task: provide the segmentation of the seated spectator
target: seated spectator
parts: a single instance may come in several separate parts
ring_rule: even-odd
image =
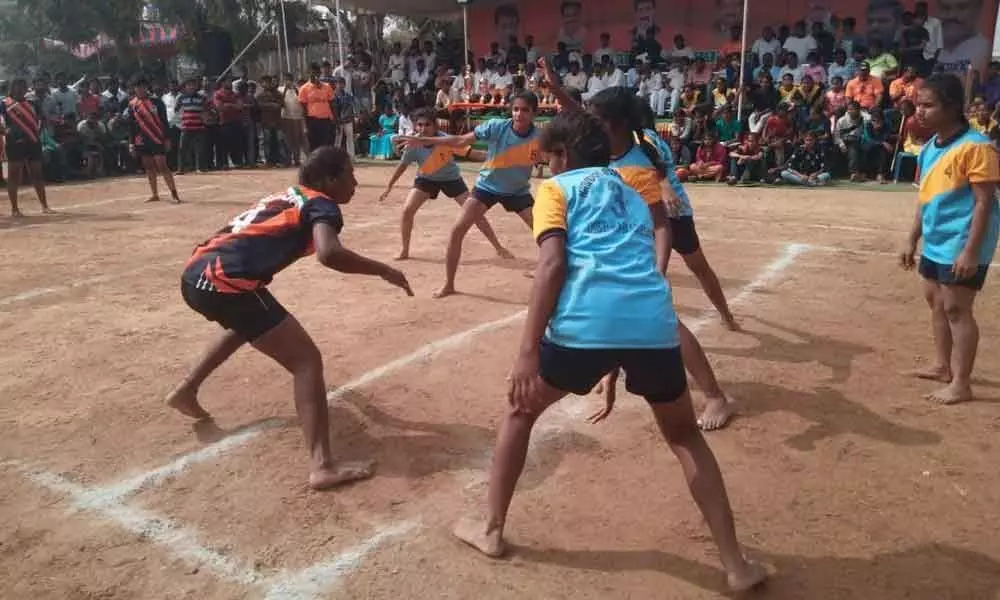
[[[688,177],[689,181],[722,181],[725,174],[725,163],[727,159],[727,152],[725,147],[718,141],[713,133],[707,131],[695,155],[695,161],[690,165]]]
[[[790,184],[812,187],[824,185],[830,180],[830,174],[827,170],[823,154],[817,145],[815,135],[807,132],[800,143],[796,146],[780,174],[782,180]]]
[[[669,144],[674,161],[675,167],[675,172],[678,178],[682,181],[686,181],[689,174],[689,168],[692,162],[690,148],[678,138],[674,137],[670,137]]]
[[[417,93],[421,90],[425,89],[431,81],[431,74],[427,68],[423,58],[418,58],[415,67],[410,73],[410,93]],[[493,82],[485,81],[486,85],[488,86]]]
[[[495,90],[509,90],[513,85],[513,75],[507,70],[507,66],[501,62],[500,64],[496,65],[496,70],[493,78],[491,82],[491,88]]]
[[[859,65],[857,76],[848,83],[845,90],[845,95],[847,99],[858,103],[861,108],[867,111],[877,107],[881,106],[884,93],[884,88],[881,79],[874,76],[868,63],[864,62]]]
[[[448,113],[448,108],[451,103],[451,98],[450,93],[451,85],[446,77],[440,77],[437,81],[436,86],[437,90],[434,107],[439,117],[447,117]]]
[[[969,121],[970,127],[988,137],[992,137],[992,131],[996,126],[996,122],[992,117],[989,106],[983,101],[976,109]]]
[[[832,138],[830,121],[826,116],[820,106],[812,106],[800,129],[800,135],[804,135],[809,132],[816,138],[817,144],[822,151],[826,152],[830,149],[832,142]]]
[[[893,104],[898,106],[901,101],[905,99],[915,103],[917,92],[923,84],[923,79],[918,76],[916,68],[912,66],[907,66],[900,77],[891,82],[889,88],[889,95]]]
[[[822,108],[823,94],[820,85],[816,84],[810,75],[805,74],[799,88],[799,94],[803,119],[816,107]]]
[[[838,112],[842,110],[846,110],[848,100],[843,86],[843,82],[839,76],[832,76],[830,88],[823,96],[823,110],[825,115],[829,118],[833,119]]]
[[[399,118],[394,112],[391,103],[387,103],[384,108],[383,114],[379,116],[378,121],[379,132],[370,136],[370,149],[372,157],[381,160],[387,160],[393,158],[394,150],[392,140],[398,134]]]
[[[624,72],[616,65],[612,61],[611,56],[605,55],[601,63],[601,69],[604,74],[604,88],[619,87],[626,87],[626,80]]]
[[[768,117],[763,131],[762,142],[767,149],[775,168],[779,167],[785,163],[786,148],[796,138],[794,117],[796,109],[793,104],[780,105],[777,111]]]
[[[86,118],[78,123],[77,128],[82,144],[84,175],[88,178],[92,179],[103,173],[103,162],[109,139],[107,127],[100,119],[96,110],[87,114]]]
[[[569,88],[571,87],[581,91],[581,92],[587,89],[588,79],[588,75],[580,70],[580,64],[576,61],[571,61],[569,64],[569,71],[563,78],[563,83],[564,87]]]
[[[78,109],[78,113],[84,120],[89,115],[93,113],[100,114],[101,103],[100,88],[100,83],[93,79],[89,84],[83,85],[79,100]]]
[[[707,94],[708,88],[711,83],[713,75],[713,69],[708,66],[703,58],[695,58],[692,67],[687,70],[685,84],[691,84],[703,94]]]
[[[867,62],[870,69],[871,76],[879,80],[895,78],[899,64],[894,55],[885,48],[881,41],[876,39],[871,41],[870,48],[870,57]]]
[[[770,76],[772,80],[780,80],[781,76],[781,68],[775,65],[774,60],[774,56],[770,53],[766,53],[761,56],[761,64],[753,70],[753,77],[755,81],[759,81],[760,77],[765,74]]]
[[[758,136],[762,135],[768,119],[772,114],[770,110],[766,110],[762,107],[755,104],[748,118],[747,123],[748,132],[758,134]]]
[[[862,137],[866,116],[862,113],[860,105],[855,101],[851,101],[848,105],[846,113],[837,120],[833,131],[834,141],[839,151],[847,157],[850,180],[856,182],[864,180],[864,162],[862,154]]]
[[[722,110],[720,115],[715,122],[715,129],[720,142],[727,147],[734,147],[738,144],[742,126],[740,120],[736,118],[736,106],[733,104],[728,104]]]
[[[670,124],[669,129],[669,135],[671,139],[677,139],[685,146],[689,145],[691,138],[691,123],[688,117],[688,112],[684,109],[679,109],[675,114],[673,120]]]
[[[769,74],[762,74],[758,79],[758,84],[748,91],[747,95],[747,99],[751,105],[765,112],[769,112],[775,110],[780,100],[780,96],[774,85],[774,81]]]
[[[801,100],[801,95],[799,91],[799,87],[794,83],[793,75],[789,73],[785,73],[782,77],[781,82],[777,88],[781,104],[798,104]]]
[[[692,145],[700,145],[707,135],[714,132],[714,120],[710,120],[709,115],[708,107],[702,107],[691,112],[691,135],[690,137]]]
[[[800,82],[803,74],[803,68],[799,65],[799,61],[797,55],[793,53],[785,53],[785,65],[780,69],[781,81],[785,80],[786,75],[791,75],[794,83],[796,84]]]
[[[933,134],[933,131],[923,126],[921,122],[915,115],[915,107],[913,103],[907,100],[903,100],[899,106],[903,118],[903,122],[901,130],[901,145],[903,152],[917,155]]]
[[[606,55],[612,62],[615,56],[615,52],[611,47],[611,37],[609,33],[602,32],[599,39],[600,46],[593,54],[593,59],[595,63],[604,64],[604,58]]]
[[[802,78],[800,82],[806,77],[810,77],[813,81],[819,85],[824,85],[827,81],[828,75],[824,63],[821,58],[819,52],[814,51],[809,53],[806,64],[802,68]]]
[[[745,184],[763,179],[763,149],[760,144],[759,133],[749,132],[742,143],[729,153],[730,161],[730,168],[727,183],[734,185],[738,183]]]
[[[599,66],[595,66],[591,75],[588,80],[586,89],[582,95],[585,102],[589,101],[589,99],[601,91],[606,88],[606,81],[603,75],[602,68]]]
[[[729,88],[727,81],[724,77],[718,77],[716,80],[716,85],[712,92],[713,108],[717,110],[722,108],[733,102],[735,95],[735,91]]]
[[[685,84],[683,92],[680,99],[681,107],[690,114],[694,110],[701,104],[702,98],[702,92],[693,84],[689,83]]]
[[[648,28],[640,38],[636,39],[632,49],[633,56],[640,58],[644,57],[649,62],[655,65],[661,64],[663,60],[663,49],[656,37],[658,27],[653,26]],[[684,40],[681,36],[681,44]],[[690,52],[690,48],[685,49]]]
[[[885,120],[881,111],[874,111],[871,115],[869,120],[864,123],[862,137],[866,174],[875,176],[878,183],[883,184],[887,182],[888,173],[894,150],[893,133]]]
[[[846,81],[850,81],[855,75],[856,66],[852,61],[848,62],[848,54],[844,49],[835,50],[834,57],[834,62],[830,64],[827,70],[827,75],[831,84],[834,77],[839,77],[842,83]]]

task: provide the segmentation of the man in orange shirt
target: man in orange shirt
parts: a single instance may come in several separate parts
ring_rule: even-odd
[[[895,106],[901,101],[905,99],[915,104],[917,92],[923,85],[923,79],[917,76],[916,68],[912,66],[908,66],[900,77],[891,82],[889,89],[890,98]]]
[[[333,144],[335,130],[332,103],[334,99],[334,90],[330,85],[320,80],[320,66],[314,62],[310,67],[310,80],[299,89],[298,98],[303,107],[306,117],[306,128],[310,152],[321,146]]]
[[[848,83],[845,90],[845,96],[850,100],[857,102],[863,109],[868,110],[879,107],[881,104],[884,93],[884,86],[880,80],[871,76],[870,71],[870,65],[866,62],[862,62],[859,66],[857,76]]]

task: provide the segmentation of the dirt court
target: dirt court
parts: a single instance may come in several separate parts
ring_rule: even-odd
[[[196,428],[161,402],[218,329],[185,307],[178,292],[180,269],[194,245],[264,195],[290,183],[292,171],[253,171],[180,177],[184,206],[142,204],[149,192],[142,178],[52,188],[49,200],[61,215],[0,221],[5,268],[0,273],[0,597],[7,599],[481,599],[698,599],[724,596],[724,576],[675,460],[659,438],[641,400],[624,394],[609,421],[592,427],[584,418],[601,405],[598,397],[569,398],[542,418],[509,522],[512,557],[493,563],[453,542],[447,530],[457,515],[480,508],[495,427],[506,406],[504,381],[517,349],[535,247],[520,220],[494,209],[490,219],[518,260],[498,260],[479,233],[471,232],[457,283],[462,295],[438,301],[430,297],[442,280],[444,244],[457,207],[441,198],[418,215],[411,261],[402,264],[417,294],[411,299],[378,279],[339,275],[306,258],[279,275],[271,289],[311,332],[325,356],[335,450],[341,457],[377,459],[375,478],[335,492],[315,493],[306,490],[307,458],[295,418],[289,375],[251,350],[242,350],[207,382],[200,397],[218,426]],[[893,256],[912,216],[913,189],[834,188],[814,191],[690,186],[702,241],[745,332],[727,333],[679,257],[672,258],[671,279],[678,311],[699,337],[727,390],[739,400],[741,414],[728,429],[707,436],[722,465],[748,554],[773,566],[777,574],[758,596],[779,599],[1000,599],[1000,478],[1000,299],[994,273],[977,305],[982,335],[973,403],[941,408],[921,399],[934,385],[897,374],[932,356],[929,320],[916,275],[899,271]],[[359,193],[346,209],[345,245],[386,261],[399,249],[397,220],[408,176],[385,204],[376,201],[391,167],[359,166]],[[21,208],[31,216],[39,212],[32,192],[22,192]]]

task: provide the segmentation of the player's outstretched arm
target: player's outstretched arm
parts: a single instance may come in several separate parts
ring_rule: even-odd
[[[367,258],[344,247],[340,242],[335,228],[327,223],[320,222],[313,225],[313,237],[318,261],[326,267],[343,273],[372,275],[380,277],[389,283],[403,289],[410,296],[414,295],[405,275],[400,271],[383,263]]]

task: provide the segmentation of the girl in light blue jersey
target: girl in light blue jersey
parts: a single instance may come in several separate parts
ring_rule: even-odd
[[[955,75],[940,74],[929,77],[917,94],[917,119],[936,134],[923,146],[918,158],[919,182],[918,203],[910,235],[900,258],[901,265],[908,270],[917,267],[923,279],[924,294],[932,312],[936,362],[930,368],[910,372],[913,376],[947,383],[946,387],[927,396],[930,400],[946,405],[972,399],[971,377],[979,340],[979,329],[973,313],[974,301],[983,286],[1000,237],[1000,210],[996,196],[1000,173],[1000,156],[987,137],[971,129],[963,112],[965,104],[963,84]],[[916,259],[917,246],[922,238],[923,244],[919,265]]]
[[[532,224],[532,199],[530,187],[531,171],[538,157],[537,142],[539,131],[535,126],[534,121],[539,101],[533,92],[525,91],[513,96],[511,103],[511,119],[492,119],[476,127],[474,131],[462,135],[427,138],[412,136],[398,136],[398,140],[412,147],[448,145],[455,147],[468,147],[477,141],[487,141],[487,155],[469,201],[464,204],[463,212],[451,231],[446,258],[446,281],[443,287],[433,295],[438,299],[455,293],[455,278],[460,259],[463,240],[469,229],[495,205],[500,204],[509,212],[516,213],[530,228]]]
[[[627,389],[647,400],[665,440],[681,464],[691,492],[713,536],[731,588],[736,592],[754,587],[767,577],[763,568],[742,556],[723,479],[713,454],[697,426],[686,383],[675,314],[670,299],[670,287],[657,268],[654,250],[653,220],[642,197],[608,166],[612,148],[600,119],[578,110],[558,113],[544,133],[541,141],[554,176],[539,187],[534,208],[534,233],[540,252],[519,356],[511,372],[508,395],[511,407],[498,434],[490,476],[487,520],[464,519],[455,526],[455,536],[490,557],[500,557],[505,551],[503,533],[509,506],[523,468],[533,425],[546,409],[570,393],[585,394],[611,369],[625,370]],[[593,420],[602,420],[613,408],[609,403]]]
[[[601,119],[611,139],[613,155],[611,164],[621,175],[645,200],[653,217],[656,234],[656,252],[659,269],[665,278],[673,237],[674,222],[668,215],[668,206],[675,212],[690,204],[674,173],[673,165],[668,162],[670,154],[659,154],[652,140],[645,135],[641,118],[642,103],[624,88],[611,88],[600,92],[591,99],[591,111]],[[733,403],[722,389],[700,344],[693,334],[683,323],[679,323],[680,340],[685,364],[705,396],[705,405],[698,420],[701,427],[706,430],[720,429],[728,423],[734,412]],[[580,108],[558,83],[557,76],[545,67],[550,89],[563,106]],[[595,391],[613,397],[618,372],[612,372]],[[723,294],[721,303],[732,320]]]
[[[393,187],[412,162],[418,164],[418,172],[407,198],[401,217],[401,250],[396,260],[405,260],[409,258],[410,241],[416,213],[428,199],[436,199],[441,192],[463,206],[469,196],[467,187],[462,177],[458,166],[454,159],[455,155],[469,156],[476,152],[469,148],[443,145],[432,147],[428,146],[408,147],[403,153],[400,162],[379,199],[383,202],[391,192]],[[433,109],[426,108],[415,111],[412,117],[417,136],[428,138],[445,137],[438,131],[436,114]],[[513,258],[512,254],[502,246],[486,218],[482,216],[474,223],[493,246],[499,256],[503,258]]]

